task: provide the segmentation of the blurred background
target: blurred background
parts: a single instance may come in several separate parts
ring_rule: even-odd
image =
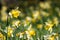
[[[7,6],[9,8],[14,8],[18,6],[21,8],[29,7],[32,6],[36,7],[40,2],[44,2],[47,1],[52,2],[52,5],[56,5],[56,6],[60,7],[60,0],[0,0],[0,4],[3,5]]]
[[[60,40],[60,0],[0,0],[0,40]]]

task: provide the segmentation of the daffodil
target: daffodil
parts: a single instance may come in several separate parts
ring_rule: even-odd
[[[13,34],[13,29],[10,27],[7,28],[8,32],[7,30],[7,36],[9,37],[13,36],[12,32]]]
[[[59,23],[59,21],[57,17],[54,17],[53,20],[53,24],[55,24],[57,26]]]
[[[39,6],[43,9],[50,9],[51,8],[50,3],[51,2],[40,2]]]
[[[59,39],[59,35],[60,34],[56,33],[54,35],[57,40]]]
[[[46,23],[45,29],[48,30],[48,29],[53,27],[53,24]]]
[[[40,15],[39,11],[34,11],[32,15],[32,17],[36,19],[36,17],[37,19]]]
[[[0,34],[0,40],[6,40],[5,36],[1,33]]]
[[[31,22],[32,18],[28,16],[27,15],[26,20],[27,22]]]
[[[2,6],[2,12],[6,12],[7,8],[7,6]]]
[[[51,24],[53,24],[53,21],[51,19],[47,19],[47,22]]]
[[[27,35],[30,35],[30,37],[33,36],[35,36],[35,30],[34,29],[30,29],[30,30],[25,31]]]
[[[55,36],[58,37],[59,35],[60,34],[56,33]]]
[[[29,23],[30,25],[30,23],[32,19],[32,18],[27,16],[25,20],[23,22],[24,26],[27,26]]]
[[[7,14],[6,13],[2,13],[2,15],[1,20],[5,22],[6,20],[7,22]]]
[[[37,28],[40,29],[44,26],[41,24],[37,24]]]
[[[30,37],[35,36],[35,33],[36,35],[34,28],[33,30],[31,23],[30,25],[26,31],[25,31],[28,36]]]
[[[26,32],[20,32],[16,34],[16,36],[22,38],[25,33]]]
[[[20,20],[13,20],[12,22],[12,26],[15,26],[13,27],[18,26],[16,27],[20,26],[20,22],[21,24]]]
[[[54,36],[51,36],[47,39],[50,40],[55,40]]]
[[[26,19],[27,20],[23,20],[23,23],[24,27],[30,24],[31,21],[30,21]]]
[[[50,34],[52,32],[52,28],[54,24],[46,22],[45,29],[49,31],[50,31]]]
[[[59,10],[58,16],[60,17],[60,12]]]
[[[3,6],[1,12],[0,16],[1,14],[1,20],[5,22],[6,20],[7,22],[7,11],[6,13],[7,7],[5,6]]]
[[[32,23],[35,23],[37,20],[33,18],[32,19]]]
[[[47,17],[50,15],[49,13],[41,10],[42,11],[40,11],[42,16]]]
[[[20,15],[21,12],[19,10],[15,9],[16,10],[13,10],[8,14],[16,18]]]
[[[35,35],[35,30],[30,30],[28,31],[31,36]]]

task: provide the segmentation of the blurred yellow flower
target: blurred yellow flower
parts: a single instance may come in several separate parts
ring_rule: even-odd
[[[1,33],[0,34],[0,40],[6,40],[5,36]]]
[[[47,23],[46,21],[45,29],[51,32],[52,32],[52,28],[54,24],[50,23]]]
[[[49,13],[41,10],[42,11],[40,11],[42,16],[47,17],[50,15]]]
[[[54,17],[53,20],[53,24],[55,24],[57,26],[59,23],[59,21],[57,17]]]
[[[46,25],[46,28],[45,28],[47,31],[50,27],[51,29],[53,25],[51,23],[50,25]]]
[[[7,35],[9,37],[13,36],[12,33],[13,33],[13,29],[10,27],[8,27],[7,30],[8,30]]]
[[[18,38],[20,34],[18,33],[16,35]]]
[[[2,13],[1,20],[5,22],[6,20],[7,22],[7,14],[6,13]]]
[[[35,36],[35,33],[36,35],[34,28],[33,30],[31,23],[30,25],[26,31],[25,31],[28,36],[29,34],[29,37],[34,36]]]
[[[28,19],[23,20],[23,25],[26,26],[30,24],[31,21],[30,19],[28,20]],[[30,20],[30,21],[29,21]]]
[[[58,33],[54,33],[54,35],[56,38],[60,35]]]
[[[18,37],[20,36],[21,38],[23,36],[25,32],[20,32],[15,35]]]
[[[54,22],[50,19],[47,19],[47,22],[52,24]]]
[[[29,31],[28,31],[31,36],[35,35],[35,30],[31,30]]]
[[[12,22],[12,26],[18,26],[16,27],[20,26],[20,22],[21,24],[20,20],[13,20]]]
[[[40,29],[44,26],[41,24],[37,24],[37,28]]]
[[[26,20],[27,22],[31,22],[32,18],[28,16],[27,15]]]
[[[35,23],[37,20],[33,18],[32,19],[32,23]]]
[[[26,31],[28,34],[28,35],[33,36],[35,36],[35,30],[31,28]]]
[[[16,18],[20,15],[21,12],[19,10],[15,9],[16,10],[12,10],[11,13],[8,14]]]
[[[40,17],[40,15],[39,11],[34,11],[32,15],[32,17],[36,19],[36,17],[37,19],[39,15]]]
[[[40,2],[39,6],[43,9],[47,9],[51,8],[50,3],[51,2]]]
[[[2,12],[6,11],[7,10],[7,6],[2,6]]]
[[[2,6],[1,15],[1,20],[5,22],[6,20],[7,22],[7,12],[6,14],[7,7],[6,6]]]
[[[56,32],[55,37],[58,37],[60,35],[57,33]]]
[[[50,40],[55,40],[54,36],[51,36],[47,39]]]
[[[59,10],[58,15],[60,18],[60,12]]]

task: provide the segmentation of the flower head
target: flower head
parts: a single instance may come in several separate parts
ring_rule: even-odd
[[[1,33],[0,34],[0,40],[6,40],[5,36]]]
[[[13,28],[9,27],[7,28],[8,32],[7,30],[7,36],[10,37],[14,35],[12,35],[13,31]]]
[[[42,28],[43,25],[41,24],[37,24],[37,28],[39,29]]]
[[[52,31],[52,27],[53,29],[54,24],[47,22],[46,21],[45,29],[49,31],[51,34]]]
[[[16,27],[20,26],[20,22],[21,24],[20,20],[15,20],[13,21],[12,22],[12,26],[15,26],[13,27],[18,26]]]
[[[20,15],[21,12],[19,10],[15,9],[16,10],[13,10],[8,14],[16,18]]]
[[[35,30],[30,30],[28,31],[31,36],[35,35]]]
[[[55,40],[54,36],[51,36],[47,39],[50,40]]]
[[[54,17],[53,20],[53,24],[55,24],[57,26],[59,23],[59,21],[57,17]]]
[[[25,31],[27,35],[31,36],[29,37],[35,36],[35,30],[34,29],[30,29],[30,30]]]

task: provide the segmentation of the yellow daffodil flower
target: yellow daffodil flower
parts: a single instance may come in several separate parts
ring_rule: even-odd
[[[30,30],[25,31],[27,35],[34,36],[35,36],[35,30],[33,29],[28,29]]]
[[[40,11],[42,16],[47,17],[50,15],[49,13],[41,10],[42,11]]]
[[[50,34],[52,32],[52,28],[54,24],[50,23],[46,23],[45,28],[46,30],[50,31]]]
[[[31,36],[35,35],[35,30],[30,30],[29,33]]]
[[[27,16],[26,19],[27,22],[31,22],[32,18]]]
[[[18,37],[20,36],[20,37],[24,35],[25,32],[20,32],[15,35]]]
[[[40,29],[41,29],[43,25],[41,24],[37,24],[37,28]]]
[[[7,30],[8,30],[7,35],[9,37],[11,37],[13,32],[13,29],[10,27],[8,27]]]
[[[1,33],[0,34],[0,40],[6,40],[5,36]]]
[[[36,19],[32,18],[32,23],[35,23],[36,21]]]
[[[7,14],[5,13],[3,13],[1,19],[1,20],[5,22],[6,20],[7,22]]]
[[[20,15],[21,12],[20,11],[15,9],[16,10],[12,10],[10,14],[13,14],[10,16],[12,16],[16,18]]]
[[[39,11],[34,11],[32,15],[32,17],[36,19],[36,17],[37,19],[39,15],[40,17],[40,15]]]
[[[39,6],[43,9],[50,9],[51,8],[50,3],[51,2],[40,2]]]
[[[6,9],[7,11],[7,6],[2,6],[1,15],[0,13],[1,17],[1,20],[5,22],[6,20],[7,22],[7,16]]]
[[[23,20],[23,23],[24,27],[30,24],[31,21],[29,21],[26,19],[27,20]]]
[[[54,36],[52,36],[47,39],[49,40],[55,40]]]
[[[59,23],[58,19],[59,18],[55,17],[53,19],[53,24],[55,24],[57,26]]]
[[[18,26],[16,27],[20,26],[20,22],[21,24],[20,20],[15,20],[13,21],[12,22],[12,26]]]

